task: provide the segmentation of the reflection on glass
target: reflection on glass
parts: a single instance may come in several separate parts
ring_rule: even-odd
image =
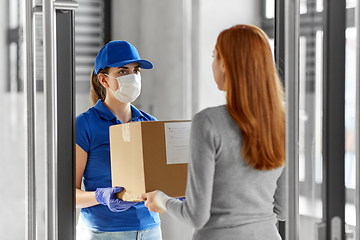
[[[306,37],[300,37],[299,44],[299,94],[300,98],[299,99],[299,181],[304,183],[306,174],[305,163],[305,146],[306,136],[305,131],[306,125],[308,118],[306,110],[306,81]]]
[[[322,110],[323,106],[322,102],[323,94],[322,95],[323,87],[322,89],[323,83],[323,71],[322,73],[323,65],[323,31],[316,31],[316,50],[315,54],[316,58],[315,66],[315,95],[316,93],[315,100],[315,144],[314,148],[315,168],[314,176],[316,185],[322,183],[322,125]]]
[[[345,159],[345,183],[347,188],[355,189],[355,127],[356,107],[355,109],[356,101],[356,37],[356,28],[348,28],[346,31],[346,66],[345,99],[345,121],[346,137],[345,148],[346,152]]]
[[[301,36],[299,40],[299,204],[300,224],[299,239],[304,240],[317,240],[317,232],[316,225],[322,221],[322,217],[321,178],[322,173],[321,164],[319,165],[319,160],[321,163],[322,150],[322,82],[318,71],[322,70],[321,61],[318,61],[318,56],[322,57],[317,50],[321,51],[322,43],[319,47],[316,37],[310,36]]]
[[[346,28],[346,64],[345,93],[345,178],[346,194],[345,217],[345,221],[349,231],[353,231],[356,224],[356,219],[355,202],[356,198],[355,194],[356,180],[356,164],[355,150],[356,142],[355,144],[356,137],[355,127],[356,111],[356,28]]]

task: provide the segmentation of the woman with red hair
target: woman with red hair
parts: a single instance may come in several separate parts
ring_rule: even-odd
[[[226,92],[226,105],[206,109],[195,115],[192,122],[191,137],[191,154],[188,166],[188,177],[185,201],[181,201],[168,197],[165,193],[158,191],[143,194],[142,199],[146,200],[145,204],[152,212],[161,212],[166,211],[171,215],[192,225],[195,229],[193,239],[200,240],[222,239],[271,240],[277,240],[281,239],[276,227],[277,220],[284,220],[285,198],[284,187],[285,141],[285,119],[283,97],[283,87],[279,79],[266,34],[258,27],[247,25],[236,25],[220,33],[213,52],[214,56],[212,67],[215,80],[219,89]]]

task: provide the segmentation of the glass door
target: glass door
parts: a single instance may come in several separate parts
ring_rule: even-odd
[[[284,239],[312,239],[316,240],[329,239],[358,239],[355,234],[359,221],[359,169],[356,151],[359,151],[357,131],[359,131],[357,116],[359,112],[359,105],[355,100],[360,98],[357,92],[356,68],[359,64],[355,54],[359,55],[359,33],[356,22],[359,11],[355,0],[339,1],[308,0],[288,1],[266,0],[264,4],[265,8],[263,12],[263,28],[274,40],[275,58],[287,92],[287,136],[288,194],[289,213],[286,229],[280,222],[279,228]]]
[[[59,1],[25,0],[6,0],[1,2],[0,41],[0,68],[4,75],[0,90],[0,98],[2,103],[0,118],[0,148],[1,156],[0,167],[3,171],[0,177],[2,192],[0,199],[1,224],[0,225],[1,239],[75,239],[75,221],[73,169],[74,109],[74,73],[76,71],[78,93],[77,97],[78,111],[83,111],[90,101],[83,93],[89,91],[88,77],[93,65],[92,61],[108,36],[109,30],[104,28],[109,25],[103,11],[109,8],[109,1],[99,0]],[[78,3],[82,6],[78,7],[76,23],[77,37],[73,35],[74,10]],[[73,38],[77,47],[76,67],[74,72],[74,47]]]
[[[308,1],[287,2],[284,4],[285,46],[284,53],[285,65],[284,69],[287,111],[287,159],[288,181],[288,214],[285,233],[286,239],[356,239],[354,234],[356,225],[355,164],[355,111],[356,98],[355,55],[355,34],[354,1]],[[281,1],[277,1],[277,5],[282,5]]]
[[[25,238],[30,240],[37,239],[75,239],[75,205],[74,198],[75,194],[74,165],[75,126],[74,121],[75,115],[74,96],[75,83],[74,44],[74,12],[78,4],[72,1],[25,0],[18,3],[21,10],[23,34],[20,39],[22,52],[17,56],[23,61],[18,68],[22,73],[20,79],[24,86],[25,132],[25,199]],[[9,238],[14,239],[11,235]]]

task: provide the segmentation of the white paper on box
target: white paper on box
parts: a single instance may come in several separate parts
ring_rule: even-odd
[[[191,122],[178,122],[174,123],[164,123],[165,131],[166,155],[167,160],[167,164],[175,164],[188,163],[189,153],[190,131],[191,126]]]

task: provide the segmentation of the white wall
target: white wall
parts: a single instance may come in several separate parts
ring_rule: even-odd
[[[190,118],[184,112],[183,102],[184,90],[185,74],[183,70],[184,61],[183,50],[184,45],[183,38],[182,0],[176,0],[172,1],[162,0],[124,0],[120,1],[114,0],[112,8],[113,9],[112,16],[112,38],[115,40],[125,40],[131,42],[138,50],[142,58],[150,60],[154,65],[154,69],[150,70],[143,70],[142,75],[142,93],[134,105],[152,114],[160,120],[173,119],[183,119]]]
[[[199,110],[212,106],[220,105],[225,103],[225,93],[218,90],[212,73],[212,52],[216,43],[217,37],[221,31],[237,24],[245,24],[260,25],[260,7],[259,0],[252,1],[244,0],[200,0],[199,37],[199,78],[199,90],[198,94]]]

